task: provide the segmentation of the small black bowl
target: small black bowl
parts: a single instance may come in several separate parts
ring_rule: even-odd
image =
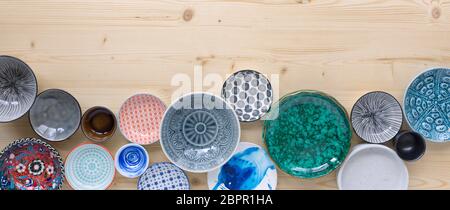
[[[418,160],[425,154],[426,148],[426,144],[425,140],[422,135],[418,133],[410,131],[403,131],[398,134],[395,137],[393,143],[394,141],[394,147],[396,151],[400,158],[406,161],[414,161]]]

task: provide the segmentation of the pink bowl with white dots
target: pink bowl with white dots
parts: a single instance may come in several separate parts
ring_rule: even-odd
[[[159,141],[160,137],[159,131],[160,129],[160,125],[166,109],[166,105],[157,97],[149,94],[136,94],[126,100],[119,110],[119,128],[124,137],[131,142],[143,145],[148,145]]]

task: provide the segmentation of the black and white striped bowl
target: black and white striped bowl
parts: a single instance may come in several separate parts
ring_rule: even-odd
[[[37,93],[37,80],[31,68],[24,62],[16,58],[9,56],[0,56],[0,123],[11,122],[21,117],[27,113],[35,101]]]
[[[403,122],[403,112],[400,104],[393,96],[387,93],[379,91],[375,91],[366,94],[357,101],[353,107],[351,114],[351,120],[353,128],[358,136],[365,141],[371,143],[383,143],[393,139],[400,130]]]

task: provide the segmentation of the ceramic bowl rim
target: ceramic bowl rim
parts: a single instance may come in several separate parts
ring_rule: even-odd
[[[378,91],[371,91],[366,93],[359,97],[352,107],[351,111],[350,112],[350,116],[349,120],[351,124],[352,129],[358,137],[362,140],[367,143],[374,144],[382,144],[390,141],[402,130],[402,126],[404,122],[404,118],[405,116],[404,111],[401,104],[400,103],[393,95],[384,91],[380,91],[376,90]],[[364,97],[370,94],[374,94],[372,93],[379,93],[384,94],[393,98],[399,106],[402,113],[402,118],[401,120],[402,122],[398,130],[395,134],[393,138],[387,140],[379,143],[370,142],[366,140],[358,134],[354,128],[353,123],[353,112],[357,103]]]
[[[407,190],[409,187],[409,172],[404,162],[397,154],[394,150],[382,144],[375,144],[364,143],[356,145],[352,148],[352,150],[343,163],[340,168],[337,174],[337,178],[336,179],[338,187],[339,190],[343,190],[342,182],[342,178],[345,168],[345,167],[350,159],[361,151],[373,148],[380,149],[385,151],[392,155],[396,162],[397,162],[402,165],[402,169],[401,170],[405,172],[405,176],[404,178],[406,181],[406,186],[401,186],[403,190]]]
[[[423,70],[412,78],[408,84],[404,92],[403,99],[403,104],[402,108],[405,115],[405,120],[409,128],[413,131],[422,135],[425,140],[436,143],[443,143],[450,142],[450,140],[444,140],[444,141],[428,138],[424,136],[413,127],[409,121],[406,110],[406,105],[405,107],[406,101],[407,93],[413,82],[425,73],[430,71],[435,70],[441,69],[450,70],[450,68],[448,67],[444,67],[436,66],[434,67],[430,67]]]
[[[81,116],[81,120],[80,127],[81,125],[81,130],[85,137],[92,141],[96,143],[100,143],[105,142],[111,139],[114,135],[117,129],[117,119],[114,112],[111,111],[108,107],[104,106],[93,106],[85,111],[83,115]],[[113,116],[114,122],[114,126],[112,132],[110,136],[104,138],[103,140],[99,141],[92,138],[87,135],[87,132],[83,122],[87,116],[86,115],[96,109],[106,110],[107,111]]]
[[[67,140],[74,136],[80,127],[81,123],[81,119],[83,114],[82,112],[80,103],[78,101],[73,95],[66,91],[61,89],[53,88],[49,88],[51,89],[47,89],[37,95],[35,102],[36,102],[39,97],[40,96],[45,93],[49,91],[56,91],[64,93],[68,95],[74,100],[76,105],[77,105],[79,113],[80,113],[77,126],[72,133],[63,139],[59,140],[52,140],[48,139],[37,132],[31,121],[31,114],[28,115],[28,120],[31,127],[34,132],[40,137],[47,141],[52,142],[62,142]]]
[[[67,160],[70,155],[77,149],[83,146],[88,145],[92,145],[97,146],[102,148],[110,155],[113,160],[114,163],[114,157],[112,154],[105,146],[98,144],[87,142],[83,142],[72,148],[68,154],[66,156],[64,160],[64,165],[66,165]],[[106,190],[111,187],[114,182],[114,180],[116,176],[116,170],[114,170],[114,173],[113,178],[111,182],[106,188],[99,190]],[[65,174],[65,177],[69,186],[74,190],[83,190],[81,189],[75,189],[70,183],[69,179],[67,178],[67,174]]]
[[[139,177],[137,183],[137,188],[139,191],[139,184],[143,176],[146,172],[149,169],[154,166],[165,164],[169,164],[174,166],[179,169],[183,173],[187,180],[187,182],[189,186],[188,190],[191,190],[192,188],[189,177],[185,171],[173,163],[171,162],[165,161],[163,162],[156,162],[148,166],[144,173],[140,176]]]
[[[33,101],[28,108],[26,112],[14,119],[7,121],[0,121],[0,123],[8,123],[13,122],[25,116],[30,110],[33,106],[38,96],[38,81],[36,76],[32,68],[26,63],[22,60],[18,58],[12,56],[6,55],[0,55],[0,57],[10,58],[19,62],[23,63],[28,69],[31,74],[34,78],[35,93],[33,99]]]
[[[127,102],[132,98],[142,95],[149,96],[153,97],[159,100],[164,106],[167,111],[167,106],[161,99],[161,98],[153,94],[147,93],[135,93],[127,98],[121,105],[118,111],[117,118],[117,125],[119,129],[118,129],[119,131],[125,139],[131,143],[135,143],[137,142],[133,142],[128,136],[124,134],[121,124],[121,119],[120,115],[125,104]],[[144,146],[151,145],[161,140],[159,139],[149,144],[139,144]],[[161,122],[159,123],[161,126],[162,119]]]
[[[240,122],[236,113],[226,101],[220,97],[212,93],[206,92],[192,92],[190,93],[184,94],[184,95],[178,98],[169,106],[167,108],[164,114],[161,122],[160,131],[160,137],[162,137],[162,133],[163,127],[162,125],[165,118],[171,108],[176,104],[183,98],[190,96],[199,94],[203,94],[211,96],[217,98],[223,102],[228,109],[230,109],[233,114],[234,118],[236,121],[238,126],[237,127],[238,137],[239,137],[235,146],[234,147],[230,156],[224,159],[224,161],[220,164],[216,166],[209,169],[203,170],[194,170],[185,168],[184,166],[182,167],[173,161],[172,157],[169,156],[165,148],[164,149],[164,144],[162,140],[160,140],[160,144],[163,152],[165,155],[169,160],[171,162],[181,169],[189,172],[196,173],[204,173],[218,169],[230,160],[237,149],[240,142],[241,130],[240,126]]]
[[[427,141],[425,137],[419,133],[411,130],[404,130],[400,132],[399,132],[394,139],[394,142],[393,146],[395,150],[397,153],[398,154],[397,144],[398,142],[397,138],[398,138],[401,136],[406,134],[407,133],[411,133],[415,135],[417,135],[421,137],[420,140],[423,144],[424,146],[424,148],[420,155],[414,159],[410,160],[404,159],[399,156],[401,155],[397,155],[403,160],[409,162],[415,162],[421,159],[425,154],[427,149],[426,142]]]
[[[117,171],[123,176],[127,178],[136,178],[141,176],[146,171],[149,166],[150,162],[149,155],[147,151],[143,146],[136,143],[129,143],[124,145],[123,145],[116,151],[114,160],[114,164]],[[141,148],[139,149],[143,150],[146,157],[146,162],[144,167],[145,169],[143,173],[138,175],[134,175],[132,176],[125,174],[120,166],[119,161],[120,158],[119,157],[122,151],[126,148],[131,147],[131,146],[135,146]]]
[[[227,78],[224,82],[220,91],[221,92],[220,95],[223,100],[228,103],[225,99],[223,92],[224,89],[228,80],[229,79],[239,73],[245,71],[251,71],[258,74],[262,76],[267,80],[270,85],[272,89],[271,103],[270,102],[269,107],[268,109],[264,114],[260,115],[257,119],[249,121],[244,121],[239,120],[239,117],[238,118],[239,122],[247,124],[255,122],[263,119],[263,117],[269,113],[274,102],[273,95],[273,87],[270,80],[262,73],[256,70],[250,69],[242,69],[235,72],[228,77]],[[233,111],[235,111],[234,108]]]
[[[268,151],[266,151],[264,147],[255,143],[247,141],[243,141],[241,140],[238,147],[242,144],[246,146],[253,147],[257,147],[264,151],[265,154],[270,160],[275,167],[274,172],[275,170],[275,184],[276,184],[272,190],[277,190],[278,186],[278,173],[277,166],[273,160],[271,159],[269,154]],[[211,173],[215,171],[215,170],[213,171],[211,171],[207,172],[206,177],[207,175],[207,183],[209,191],[214,189],[211,189],[209,183],[209,178],[211,174],[212,177],[212,174]],[[232,157],[239,151],[237,150],[236,150]],[[217,170],[221,170],[221,166],[220,168],[216,169]],[[257,184],[260,185],[261,183]]]
[[[6,152],[21,142],[32,142],[43,145],[53,153],[56,154],[55,158],[56,157],[60,165],[61,171],[61,182],[57,189],[61,190],[63,186],[66,179],[65,174],[65,161],[62,157],[58,150],[48,143],[38,138],[30,137],[24,137],[26,138],[21,138],[17,139],[10,143],[2,149],[0,151],[0,156],[1,156]]]
[[[269,151],[266,139],[266,135],[267,127],[265,123],[266,122],[264,122],[262,130],[262,140],[269,156],[276,166],[278,168],[285,174],[292,177],[304,179],[315,179],[323,177],[328,175],[334,171],[340,168],[348,155],[349,155],[351,148],[351,142],[353,137],[352,126],[349,118],[349,114],[345,108],[337,99],[330,95],[322,91],[318,90],[303,89],[301,90],[294,91],[292,92],[287,94],[282,97],[275,103],[275,107],[278,107],[282,101],[289,97],[294,96],[298,94],[305,93],[311,93],[318,94],[322,96],[327,97],[337,105],[344,112],[347,123],[346,123],[350,131],[349,136],[350,134],[349,142],[349,146],[347,147],[347,151],[341,163],[334,169],[325,174],[318,176],[312,177],[296,176],[289,173],[280,167],[279,166],[277,162],[273,159],[272,155]]]

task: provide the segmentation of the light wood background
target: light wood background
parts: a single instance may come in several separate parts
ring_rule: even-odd
[[[105,105],[117,112],[122,102],[128,97],[138,92],[148,92],[161,97],[168,105],[171,101],[171,94],[179,87],[171,86],[171,78],[178,73],[193,75],[194,64],[203,64],[204,73],[218,73],[223,76],[242,69],[255,69],[267,74],[279,74],[280,84],[276,91],[283,95],[299,89],[315,89],[327,92],[335,97],[349,110],[357,99],[366,92],[374,90],[388,91],[401,101],[406,87],[415,75],[427,68],[437,66],[450,66],[450,0],[125,0],[0,0],[0,54],[11,55],[22,59],[32,67],[38,79],[40,91],[50,88],[59,88],[69,91],[78,99],[84,110],[96,105]],[[410,175],[410,189],[450,189],[450,144],[428,144],[427,154],[420,161],[408,164]],[[335,173],[319,179],[305,180],[292,177],[280,172],[278,189],[336,189]],[[26,116],[17,121],[0,125],[0,146],[3,147],[14,140],[23,137],[36,137],[29,125]],[[242,125],[242,139],[262,145],[261,132],[261,122]],[[65,157],[72,148],[86,140],[79,130],[74,137],[62,143],[52,143]],[[135,189],[137,180],[117,175],[111,189]],[[207,189],[206,174],[189,174],[193,189]],[[158,143],[147,147],[152,162],[167,161]],[[104,144],[113,153],[127,142],[118,131],[114,139]],[[352,143],[357,144],[362,142],[355,136]]]

